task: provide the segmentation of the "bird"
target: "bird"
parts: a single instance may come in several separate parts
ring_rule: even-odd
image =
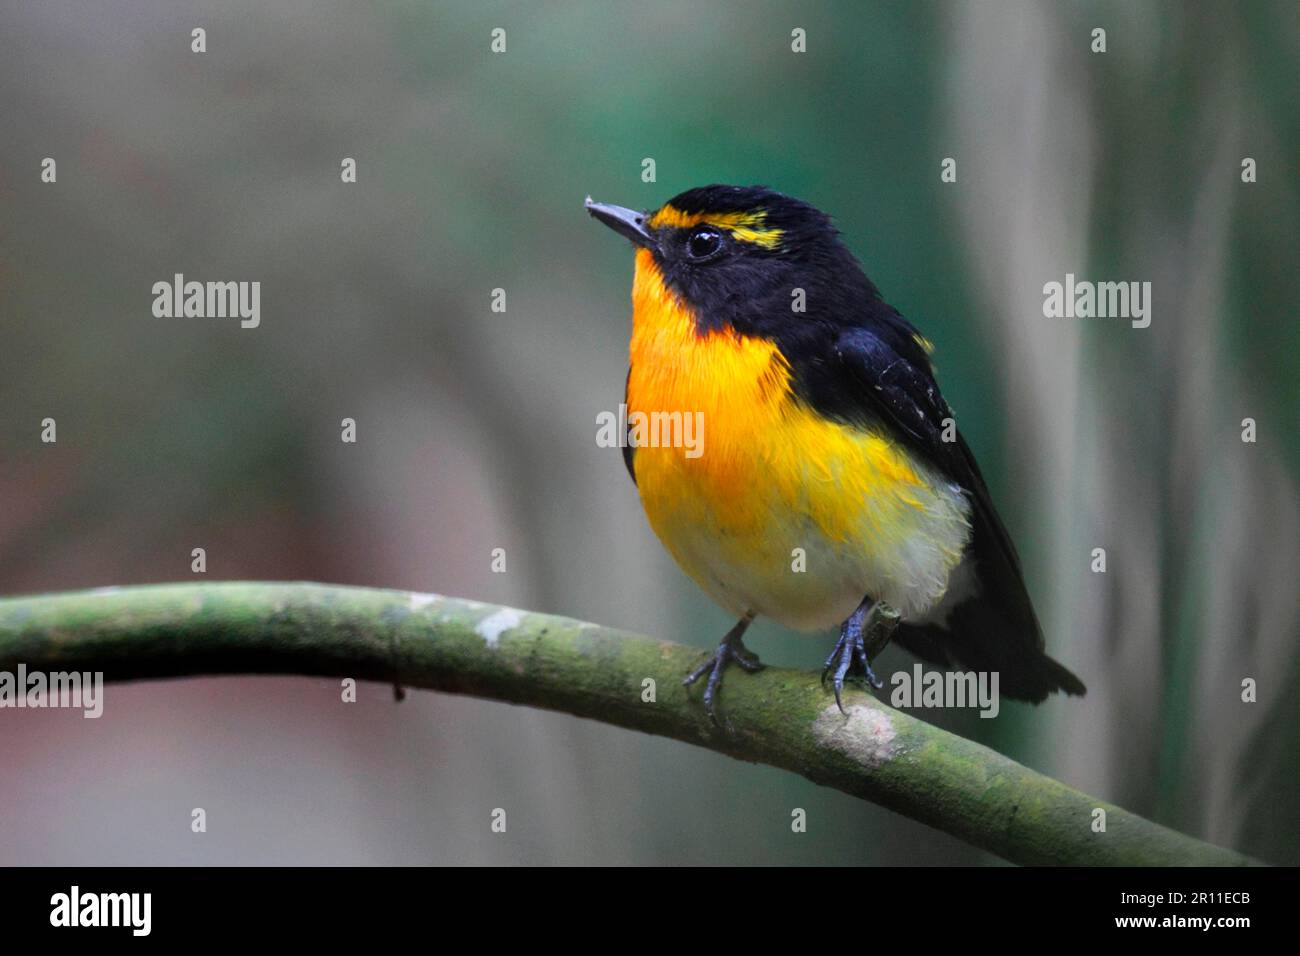
[[[635,256],[623,455],[650,526],[681,569],[738,622],[683,684],[704,680],[703,708],[716,725],[724,671],[731,665],[752,673],[765,666],[742,642],[748,626],[760,616],[805,633],[840,628],[822,672],[842,713],[845,681],[883,688],[871,662],[891,640],[924,661],[946,668],[998,673],[1001,695],[1038,704],[1054,692],[1083,696],[1087,688],[1071,671],[1049,656],[1017,554],[974,457],[936,381],[931,342],[884,299],[827,215],[812,205],[763,186],[713,185],[683,191],[656,209],[637,210],[585,199],[587,213],[633,243]],[[658,413],[661,421],[699,421],[694,449],[653,428],[630,433]]]

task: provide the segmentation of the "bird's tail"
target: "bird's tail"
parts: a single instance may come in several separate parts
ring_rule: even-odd
[[[1085,695],[1086,687],[1072,672],[1048,655],[1022,632],[1013,631],[999,609],[975,597],[956,607],[945,629],[932,625],[910,625],[902,621],[894,632],[893,640],[921,659],[944,667],[998,673],[998,692],[1008,698],[1039,703],[1051,693],[1059,691],[1074,695]]]
[[[892,639],[917,656],[936,665],[999,673],[999,693],[1013,699],[1041,702],[1053,691],[1082,696],[1087,690],[1078,677],[1045,653],[1043,635],[1022,577],[1019,558],[983,487],[973,497],[973,540],[967,560],[972,560],[976,587],[950,607],[942,624],[900,622]]]

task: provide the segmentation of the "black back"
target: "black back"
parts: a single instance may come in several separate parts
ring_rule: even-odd
[[[761,187],[712,186],[687,191],[669,202],[682,213],[764,212],[763,228],[782,230],[775,249],[733,240],[716,260],[694,263],[684,251],[691,228],[663,229],[653,250],[667,284],[690,305],[702,332],[730,327],[740,334],[773,340],[791,366],[797,398],[828,418],[890,436],[963,491],[972,506],[972,537],[968,552],[979,585],[974,595],[953,609],[948,628],[900,623],[895,640],[930,662],[1000,672],[1000,692],[1014,698],[1040,700],[1055,689],[1082,695],[1085,687],[1074,675],[1043,653],[1044,641],[1023,577],[1017,552],[993,504],[985,481],[935,380],[926,345],[915,328],[884,299],[843,243],[828,217],[810,205]],[[793,290],[803,289],[805,312],[792,311]]]

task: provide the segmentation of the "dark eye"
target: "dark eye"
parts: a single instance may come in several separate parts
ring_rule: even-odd
[[[705,260],[711,258],[721,250],[723,241],[722,235],[715,229],[704,227],[697,229],[691,233],[686,242],[686,251],[689,258],[695,260]]]

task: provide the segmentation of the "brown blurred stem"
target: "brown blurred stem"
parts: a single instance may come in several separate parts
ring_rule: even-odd
[[[770,667],[758,674],[729,673],[721,704],[729,728],[715,728],[680,678],[701,660],[702,650],[554,616],[411,592],[297,583],[210,583],[128,587],[0,599],[0,671],[101,670],[108,681],[228,674],[288,674],[348,677],[476,696],[575,714],[629,729],[666,736],[735,757],[780,767],[901,813],[1017,863],[1095,865],[1245,865],[1252,859],[1180,834],[1032,771],[987,748],[908,716],[855,689],[845,692],[845,717],[814,673]],[[1095,810],[1105,810],[1105,832],[1093,832]]]

